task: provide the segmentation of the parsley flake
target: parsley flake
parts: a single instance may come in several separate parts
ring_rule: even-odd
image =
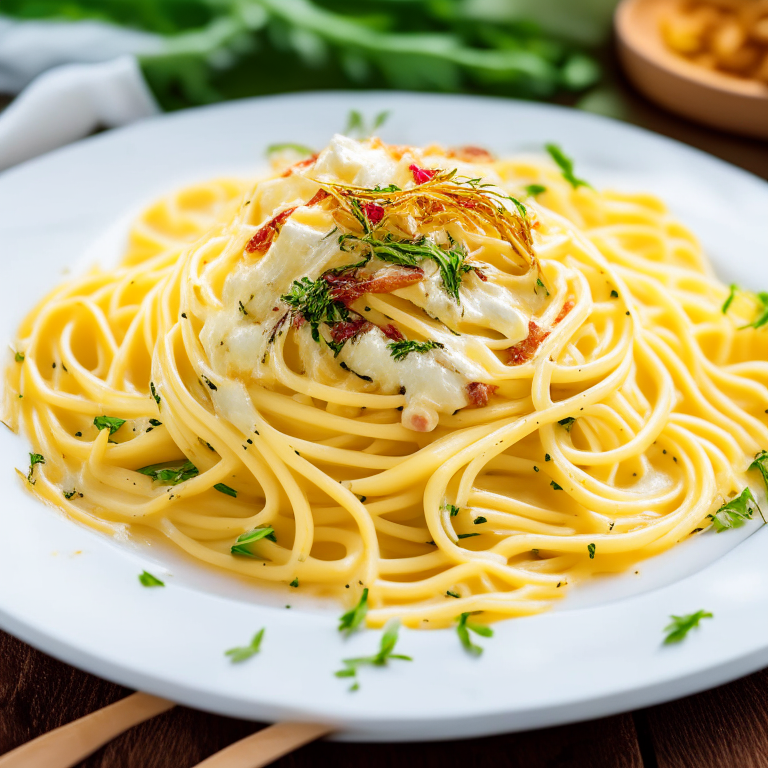
[[[369,592],[368,588],[364,588],[361,597],[356,606],[345,613],[340,617],[338,631],[343,632],[348,636],[358,628],[365,620],[368,609],[367,601]]]
[[[262,539],[267,539],[276,543],[277,540],[274,534],[274,529],[270,526],[264,527],[258,527],[242,534],[236,539],[236,543],[232,545],[230,550],[232,555],[239,555],[258,559],[258,555],[253,552],[246,546]]]
[[[570,432],[576,420],[574,417],[568,417],[558,421],[558,424],[565,428],[566,432]]]
[[[109,429],[109,435],[113,434],[121,428],[125,424],[126,420],[117,417],[99,416],[94,418],[93,424],[100,431],[104,429]]]
[[[167,485],[177,485],[198,475],[199,471],[196,466],[189,461],[187,461],[180,465],[176,463],[161,463],[137,469],[136,471],[142,474],[152,478],[152,480]]]
[[[15,361],[19,363],[20,363],[24,362],[25,358],[25,357],[24,353],[20,352],[16,352],[15,355]]]
[[[743,490],[741,494],[719,508],[715,513],[708,515],[712,522],[713,527],[718,533],[728,529],[737,528],[743,526],[747,520],[752,519],[753,512],[755,509],[761,512],[749,487]]]
[[[298,577],[296,577],[290,582],[289,586],[294,588],[298,588],[299,586],[299,581]]]
[[[529,184],[524,189],[525,193],[529,196],[535,197],[547,191],[547,187],[539,184]]]
[[[451,517],[454,517],[458,515],[460,511],[459,507],[455,505],[446,503],[442,508],[449,512]]]
[[[423,354],[433,349],[440,349],[444,348],[444,344],[433,341],[425,341],[423,342],[411,340],[402,340],[388,343],[387,346],[394,361],[402,361],[412,352]]]
[[[681,616],[670,615],[672,622],[664,628],[664,632],[668,633],[664,640],[664,644],[672,644],[681,642],[687,635],[690,630],[699,626],[699,622],[705,618],[713,618],[713,613],[706,611],[700,610],[692,614]]]
[[[481,535],[478,533],[460,533],[462,534],[457,534],[457,538],[459,539],[463,539],[477,536]]]
[[[578,178],[574,175],[574,161],[564,153],[558,145],[551,143],[545,145],[546,150],[560,169],[565,180],[575,189],[581,186],[592,188],[588,182],[582,179]]]
[[[217,483],[212,487],[216,490],[226,495],[236,498],[238,493],[236,490],[222,483]]]
[[[588,550],[589,555],[589,559],[594,559],[595,556],[596,546],[594,543],[590,543],[587,548]]]
[[[145,570],[138,577],[141,584],[145,587],[163,587],[165,586],[164,582],[160,580]]]
[[[482,654],[483,648],[471,642],[470,631],[475,633],[483,637],[493,637],[493,630],[489,627],[468,621],[470,614],[469,612],[461,614],[457,621],[457,625],[456,630],[462,645],[467,652],[476,657]]]
[[[558,491],[559,490],[563,490],[563,489],[559,484],[554,481],[551,481],[550,484],[554,490]]]
[[[158,405],[159,406],[161,402],[161,398],[160,397],[157,393],[155,386],[153,382],[150,382],[150,390],[152,398],[155,400]]]
[[[28,482],[33,485],[36,484],[36,480],[33,480],[32,477],[34,466],[38,464],[45,464],[45,458],[40,454],[34,453],[30,453],[30,466],[29,471],[27,477]]]
[[[482,524],[487,522],[486,518],[482,516],[479,516],[475,518],[473,522],[475,525]]]
[[[265,630],[263,627],[253,638],[248,646],[236,647],[225,651],[225,655],[228,656],[233,663],[239,663],[249,659],[260,651],[261,644]]]

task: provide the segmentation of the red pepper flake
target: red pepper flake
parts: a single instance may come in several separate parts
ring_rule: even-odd
[[[470,404],[474,407],[484,407],[488,405],[489,398],[499,389],[497,385],[488,384],[480,382],[471,382],[466,388]]]
[[[343,303],[348,306],[366,293],[381,294],[390,293],[396,290],[410,286],[422,280],[425,274],[418,268],[402,268],[388,268],[380,270],[368,279],[360,279],[354,274],[335,275],[331,274],[324,275],[324,279],[332,286],[331,294],[332,298]]]
[[[388,338],[393,341],[401,341],[405,338],[398,328],[392,324],[387,324],[389,325],[379,327],[383,334]]]
[[[310,166],[310,165],[314,164],[318,157],[317,153],[313,155],[296,163],[292,165],[281,174],[281,177],[287,177],[297,171]]]
[[[522,341],[514,345],[506,350],[509,365],[518,365],[523,364],[531,360],[535,355],[539,347],[546,339],[550,335],[550,331],[545,331],[541,328],[532,320],[530,320],[528,337]]]
[[[328,192],[322,189],[321,189],[305,204],[307,208],[318,204],[330,196]]]
[[[381,222],[385,213],[384,207],[376,203],[371,202],[369,203],[363,203],[361,207],[366,217],[370,223],[375,225]]]
[[[414,164],[410,164],[409,168],[417,185],[422,184],[430,180],[438,173],[438,169],[426,169],[420,168]]]
[[[249,241],[245,247],[245,252],[250,253],[256,252],[265,253],[279,234],[281,228],[296,209],[296,206],[283,211],[275,216],[258,230]]]

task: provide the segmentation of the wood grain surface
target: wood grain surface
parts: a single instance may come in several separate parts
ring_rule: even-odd
[[[743,679],[686,699],[635,712],[594,721],[519,734],[443,743],[366,745],[317,742],[274,763],[279,768],[321,768],[328,765],[374,768],[445,768],[452,765],[464,768],[768,768],[768,671],[762,671]],[[52,659],[0,631],[0,755],[37,736],[128,695],[129,691]],[[219,750],[265,726],[178,707],[127,732],[87,759],[77,768],[189,768]],[[692,124],[660,110],[632,90],[618,72],[613,55],[606,53],[604,62],[609,74],[605,90],[590,102],[592,110],[612,114],[707,151],[768,180],[768,143],[729,136]]]

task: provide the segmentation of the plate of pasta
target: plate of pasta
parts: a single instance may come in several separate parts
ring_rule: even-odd
[[[600,117],[554,107],[483,98],[391,93],[327,93],[250,100],[165,116],[86,140],[0,175],[0,240],[5,258],[0,317],[9,348],[5,362],[2,461],[7,481],[0,521],[0,626],[59,658],[120,683],[204,709],[253,719],[315,719],[340,727],[343,738],[413,740],[483,735],[589,718],[669,699],[724,682],[768,664],[768,534],[763,529],[768,471],[768,297],[760,282],[767,241],[768,184],[678,143]]]

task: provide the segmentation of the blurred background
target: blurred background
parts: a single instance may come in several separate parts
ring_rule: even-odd
[[[24,102],[37,125],[58,125],[65,134],[67,121],[76,122],[67,141],[96,128],[118,125],[160,110],[175,110],[234,98],[317,89],[398,89],[485,94],[511,98],[545,100],[633,122],[683,140],[768,177],[767,145],[758,139],[741,139],[700,126],[655,107],[626,81],[614,50],[613,17],[619,0],[0,0],[0,106],[8,105],[16,94],[23,93],[14,107],[0,114],[0,168],[48,148],[45,137],[2,160],[24,123],[13,111]],[[121,75],[104,75],[97,86],[82,84],[115,60],[122,62]],[[89,117],[72,118],[78,104]]]

